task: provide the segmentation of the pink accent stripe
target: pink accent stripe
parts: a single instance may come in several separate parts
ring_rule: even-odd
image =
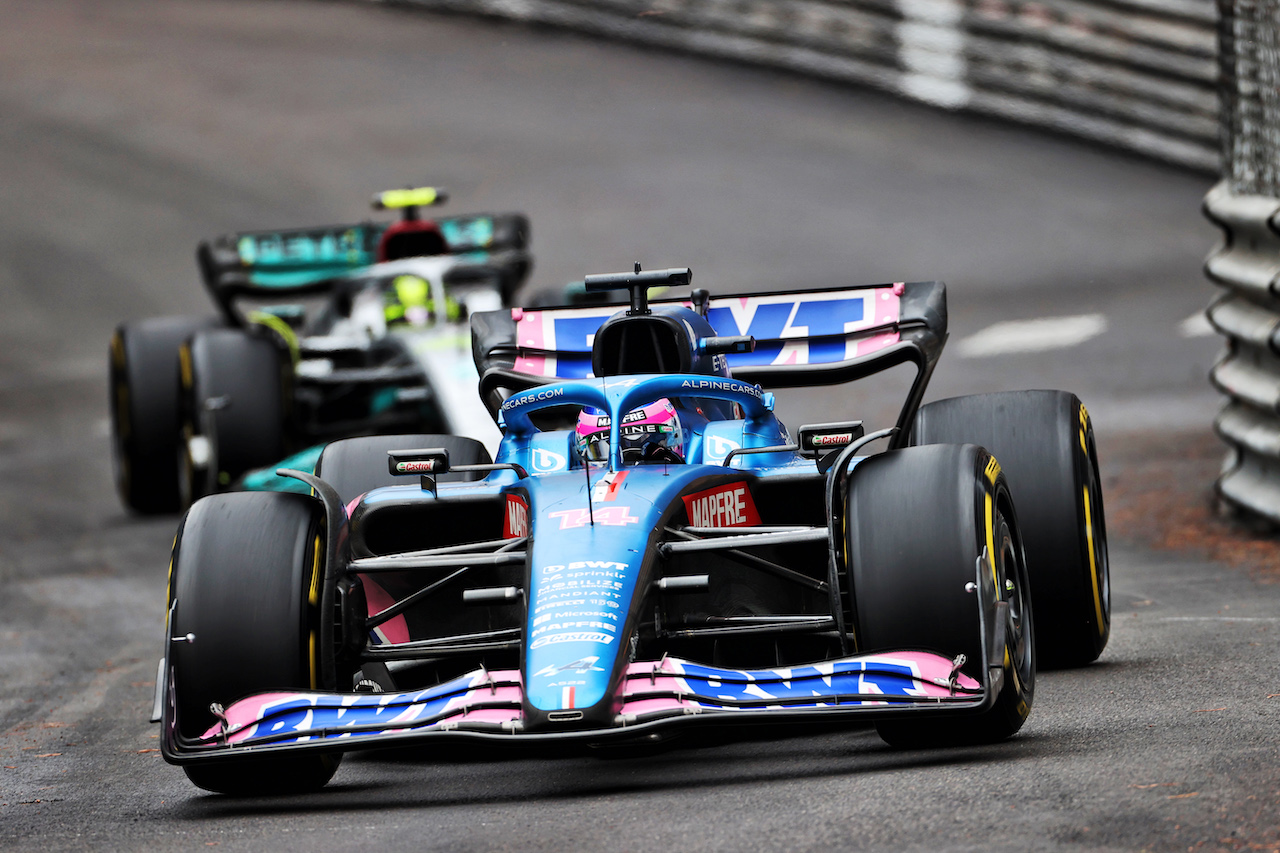
[[[372,616],[396,603],[395,599],[367,575],[358,575],[365,588],[368,615]],[[401,614],[391,619],[373,630],[385,643],[409,643],[410,635],[405,616]]]
[[[551,319],[545,317],[545,312],[537,311],[520,311],[517,316],[518,309],[513,309],[512,316],[517,323],[516,340],[518,349],[528,348],[538,350],[548,350],[554,348],[554,334],[548,335],[548,327],[553,328]],[[545,375],[548,359],[544,356],[534,356],[518,355],[514,365],[516,371],[537,375]]]
[[[896,283],[892,289],[878,289],[872,293],[873,310],[872,314],[874,327],[898,322],[900,315],[900,301],[901,287]],[[886,332],[857,342],[857,357],[885,348],[899,341],[901,335],[897,332]]]
[[[676,414],[673,409],[668,409],[665,405],[660,402],[655,402],[645,407],[646,418],[644,422],[661,423],[665,423],[676,419]]]

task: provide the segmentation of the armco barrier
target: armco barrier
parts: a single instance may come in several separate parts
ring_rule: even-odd
[[[1263,196],[1233,195],[1226,180],[1210,191],[1205,200],[1205,214],[1224,231],[1224,243],[1206,261],[1206,274],[1226,291],[1207,311],[1212,325],[1227,338],[1227,350],[1210,374],[1214,385],[1231,398],[1214,423],[1218,434],[1231,448],[1216,489],[1226,502],[1280,524],[1280,200]]]
[[[1216,171],[1219,166],[1216,11],[1212,0],[728,0],[382,0],[393,4],[501,17],[571,28],[632,42],[657,45],[864,84],[936,106],[998,116],[1108,143],[1197,169]]]
[[[1215,421],[1216,432],[1231,448],[1216,486],[1219,496],[1231,505],[1280,525],[1280,0],[1219,0],[1223,179],[1206,197],[1203,208],[1208,218],[1223,230],[1224,241],[1206,260],[1207,277],[1226,291],[1207,311],[1211,323],[1226,339],[1226,352],[1210,373],[1213,384],[1230,399]]]

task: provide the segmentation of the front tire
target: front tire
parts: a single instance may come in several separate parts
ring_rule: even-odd
[[[965,588],[974,584],[979,557],[985,552],[994,577],[989,595],[1008,603],[1005,622],[993,628],[1004,633],[1004,682],[993,707],[977,715],[916,717],[880,721],[876,728],[883,740],[896,747],[947,746],[1001,741],[1018,732],[1029,713],[1034,695],[1036,666],[1029,587],[1021,540],[1008,489],[997,462],[981,448],[971,445],[940,445],[887,452],[865,460],[854,469],[848,491],[846,541],[853,603],[853,622],[859,653],[922,648],[949,657],[965,655],[964,672],[982,681],[981,585],[976,593]]]
[[[146,514],[177,512],[181,507],[177,461],[180,424],[178,384],[178,356],[180,345],[198,331],[216,326],[217,319],[179,316],[148,319],[120,324],[111,338],[109,372],[113,462],[117,489],[123,503],[135,512]]]
[[[182,409],[182,436],[180,448],[181,489],[188,504],[203,496],[229,488],[244,473],[280,461],[287,453],[286,424],[291,394],[291,365],[281,347],[271,338],[238,329],[222,329],[197,334],[179,351]]]
[[[314,498],[288,493],[248,492],[210,496],[193,505],[183,520],[176,538],[170,580],[171,636],[195,635],[193,642],[170,642],[167,659],[174,696],[178,737],[199,738],[218,722],[209,707],[216,702],[226,707],[251,693],[317,689],[318,599],[310,593],[318,586],[323,561],[320,510]],[[183,767],[192,782],[205,790],[236,795],[297,792],[317,789],[327,783],[337,769],[340,754],[307,754],[242,758],[225,762],[188,764]]]
[[[1044,666],[1071,667],[1089,664],[1102,654],[1110,635],[1110,583],[1105,518],[1094,435],[1087,411],[1075,395],[1060,391],[1016,391],[960,397],[937,401],[919,409],[912,439],[918,445],[967,442],[981,445],[998,458],[1016,498],[1031,579],[1038,634],[1037,650]]]

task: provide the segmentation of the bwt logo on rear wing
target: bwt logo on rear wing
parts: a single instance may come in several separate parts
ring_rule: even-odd
[[[729,353],[725,356],[731,370],[755,366],[798,366],[840,363],[864,356],[899,342],[900,302],[904,286],[899,283],[837,290],[714,297],[708,303],[706,316],[718,336],[755,338],[755,351]],[[590,374],[593,337],[602,323],[620,309],[617,305],[537,310],[513,309],[517,353],[513,369],[522,373],[560,378],[585,378]],[[657,302],[651,304],[655,311],[683,303]]]

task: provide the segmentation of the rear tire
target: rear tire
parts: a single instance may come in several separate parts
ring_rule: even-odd
[[[187,504],[207,494],[227,489],[246,472],[278,462],[286,455],[286,423],[291,391],[291,366],[285,353],[273,339],[234,328],[198,333],[180,352],[180,372],[182,401],[181,485]],[[200,459],[192,451],[194,438],[207,451]]]
[[[979,555],[988,550],[995,574],[994,588],[988,593],[1008,602],[1008,618],[995,628],[1005,633],[1004,683],[993,707],[977,715],[916,717],[881,721],[876,730],[888,744],[900,747],[949,746],[1000,741],[1018,732],[1029,713],[1034,694],[1035,654],[1026,566],[1008,487],[989,454],[974,445],[941,445],[887,452],[867,459],[855,468],[849,485],[846,528],[855,635],[860,653],[888,650],[927,650],[949,657],[965,654],[964,673],[983,680],[979,592],[965,590],[975,580]]]
[[[193,642],[170,643],[167,659],[176,707],[178,736],[197,739],[217,723],[209,705],[216,702],[226,707],[248,695],[265,692],[315,689],[318,665],[312,654],[318,623],[317,607],[310,597],[314,574],[321,571],[321,510],[314,499],[296,494],[260,492],[211,496],[194,504],[182,521],[175,544],[170,582],[171,636],[196,635]],[[253,757],[211,764],[190,764],[183,767],[193,783],[206,790],[237,795],[299,792],[323,787],[336,771],[341,755],[312,753],[274,757]]]
[[[123,503],[138,514],[176,513],[181,507],[177,460],[180,426],[178,382],[178,354],[180,346],[196,332],[217,326],[217,319],[180,316],[147,319],[118,325],[111,339],[109,372],[113,462],[117,489]]]
[[[334,487],[345,505],[375,488],[394,485],[407,485],[417,482],[411,478],[389,474],[388,451],[445,447],[449,452],[451,465],[489,464],[492,460],[485,446],[477,440],[465,436],[430,434],[405,435],[380,435],[339,440],[326,445],[316,465],[315,474]],[[484,474],[445,473],[437,479],[443,482],[480,479]]]
[[[1038,634],[1037,651],[1045,667],[1079,667],[1097,659],[1106,647],[1110,626],[1110,586],[1105,519],[1094,436],[1087,411],[1075,395],[1060,391],[1017,391],[952,398],[923,406],[916,417],[913,442],[918,445],[967,442],[982,445],[1000,461],[1016,499],[1031,579]]]

